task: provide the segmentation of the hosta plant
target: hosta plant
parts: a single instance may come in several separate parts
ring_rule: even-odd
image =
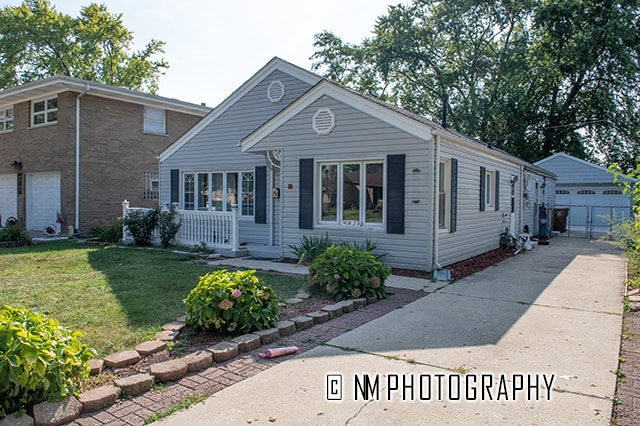
[[[95,353],[80,342],[81,333],[68,330],[56,321],[22,307],[13,307],[4,305],[0,310],[0,418],[15,411],[22,410],[27,406],[46,400],[54,401],[79,392],[79,383],[81,378],[89,375],[88,361]]]
[[[186,307],[186,322],[195,328],[216,331],[226,334],[241,334],[277,326],[279,309],[275,294],[271,287],[263,284],[255,274],[255,270],[237,271],[217,270],[202,277],[197,285],[184,300]]]
[[[310,287],[316,288],[330,296],[337,301],[362,297],[370,297],[385,298],[386,294],[384,282],[392,271],[376,259],[370,251],[360,249],[350,246],[331,246],[324,253],[320,255],[310,264],[307,282]]]

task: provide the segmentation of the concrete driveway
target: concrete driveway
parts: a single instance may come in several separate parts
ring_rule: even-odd
[[[395,424],[564,424],[609,424],[615,388],[622,316],[622,297],[626,265],[619,251],[606,243],[555,237],[549,246],[542,246],[440,289],[419,300],[215,394],[203,403],[163,420],[166,425],[217,425],[276,424],[280,425]],[[433,283],[412,280],[410,284],[428,287]]]

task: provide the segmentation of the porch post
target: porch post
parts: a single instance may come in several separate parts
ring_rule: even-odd
[[[125,199],[122,203],[122,218],[125,219],[128,215],[128,211],[130,206],[130,202],[129,201]],[[126,232],[125,227],[123,224],[122,235],[122,241],[126,240]]]
[[[232,246],[231,250],[235,253],[238,249],[239,233],[238,208],[238,204],[233,204],[231,208],[232,212]]]

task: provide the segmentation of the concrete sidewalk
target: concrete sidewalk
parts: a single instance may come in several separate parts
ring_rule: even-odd
[[[450,285],[445,285],[429,295],[263,372],[217,393],[204,402],[161,421],[162,425],[328,424],[609,424],[615,389],[622,315],[622,297],[625,268],[620,252],[606,243],[577,239],[554,238],[549,246],[542,246]],[[414,281],[393,277],[399,285],[430,287],[433,283],[423,280]],[[327,400],[327,390],[335,398],[341,401]]]

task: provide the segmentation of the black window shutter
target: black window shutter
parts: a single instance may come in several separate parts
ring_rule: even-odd
[[[178,169],[170,169],[170,200],[171,204],[180,202],[179,201],[180,185],[180,174]]]
[[[500,173],[499,171],[495,171],[495,209],[497,212],[500,208],[500,204],[499,202],[500,196]]]
[[[480,211],[485,211],[485,195],[486,197],[485,190],[486,168],[481,166],[480,171],[480,198],[479,207]]]
[[[405,154],[388,155],[387,160],[387,183],[386,218],[386,232],[392,234],[404,234],[405,198]]]
[[[266,216],[267,211],[266,192],[266,166],[255,166],[255,186],[254,191],[255,207],[254,222],[257,224],[266,224],[267,220]]]
[[[313,177],[314,173],[313,169],[314,161],[313,159],[299,159],[299,229],[313,229],[313,207],[314,203],[313,196]]]
[[[451,189],[450,224],[450,233],[453,233],[457,231],[457,218],[458,182],[458,160],[452,157],[451,162]]]

